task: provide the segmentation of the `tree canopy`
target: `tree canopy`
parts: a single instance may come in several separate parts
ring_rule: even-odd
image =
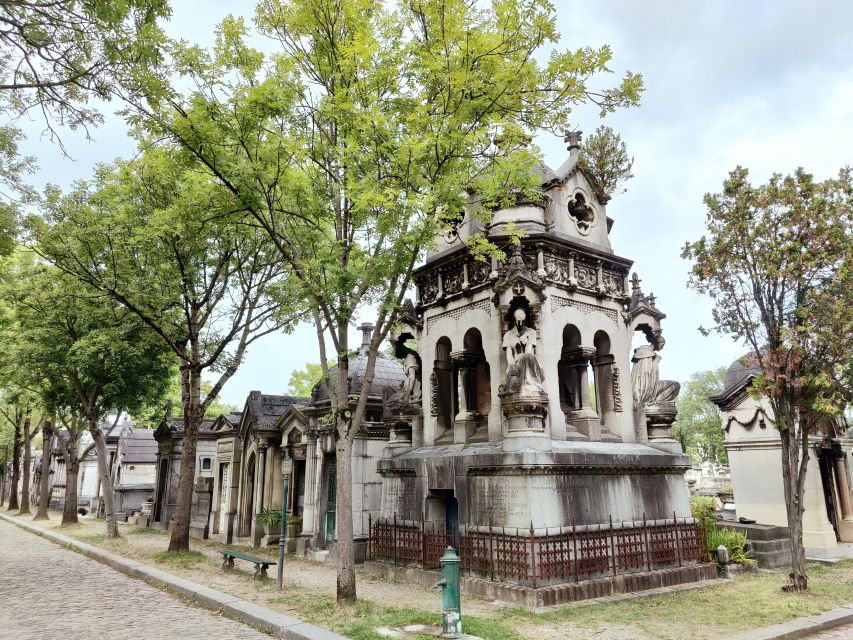
[[[678,412],[676,421],[673,425],[673,437],[680,442],[684,451],[700,461],[717,461],[724,464],[728,462],[727,454],[723,445],[724,437],[719,410],[708,398],[722,392],[726,367],[715,369],[695,372],[684,385],[676,401]]]
[[[809,457],[809,437],[820,433],[831,435],[837,432],[838,420],[853,397],[853,367],[850,356],[853,332],[853,182],[850,168],[841,169],[837,177],[818,182],[801,168],[788,177],[775,173],[765,185],[755,186],[748,181],[748,171],[740,166],[730,173],[721,193],[705,195],[707,235],[685,246],[682,256],[693,261],[689,285],[712,298],[714,330],[745,343],[751,351],[750,361],[762,371],[752,385],[753,393],[768,399],[781,435],[783,480],[792,544],[791,590],[807,588],[802,537],[803,494]]]
[[[147,74],[127,80],[125,96],[132,103],[131,122],[149,135],[166,136],[194,156],[210,175],[237,199],[248,217],[267,234],[304,294],[307,313],[315,325],[325,376],[329,358],[337,359],[337,385],[329,385],[337,437],[338,513],[349,512],[351,443],[362,424],[377,354],[409,289],[415,264],[433,239],[451,229],[470,213],[536,196],[538,151],[529,141],[537,131],[563,132],[576,103],[595,102],[602,114],[637,104],[643,80],[631,72],[611,87],[592,87],[593,78],[609,72],[610,47],[558,51],[555,8],[548,0],[532,0],[520,6],[515,0],[423,2],[368,0],[269,0],[259,3],[254,20],[259,33],[273,41],[275,49],[269,56],[250,46],[245,21],[229,17],[218,27],[216,46],[209,52],[177,42],[168,44],[169,70],[188,78],[191,90],[184,92]],[[354,401],[333,389],[347,389],[350,328],[360,311],[368,309],[375,322],[361,395]],[[355,599],[351,522],[344,517],[338,524],[338,601]],[[536,55],[550,48],[545,62]]]

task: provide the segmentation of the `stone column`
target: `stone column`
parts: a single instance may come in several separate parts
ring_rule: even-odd
[[[268,447],[266,443],[258,443],[258,471],[256,477],[257,486],[255,500],[255,514],[259,513],[263,508],[263,504],[265,488],[265,482],[266,462]]]
[[[305,460],[305,477],[302,532],[300,538],[297,542],[297,553],[302,554],[310,547],[310,542],[315,531],[316,509],[316,488],[317,462],[316,456],[317,444],[317,437],[313,432],[309,431],[307,440]]]
[[[465,352],[457,352],[451,355],[452,360],[458,371],[458,411],[454,418],[453,425],[454,429],[453,438],[454,443],[461,444],[467,443],[484,421],[476,410],[477,391],[476,386],[476,367],[480,359]],[[484,440],[488,439],[487,434],[484,434]]]
[[[589,395],[589,388],[588,369],[596,354],[596,350],[592,347],[574,346],[564,350],[564,357],[568,365],[574,369],[575,374],[573,378],[576,385],[574,396],[575,409],[566,414],[567,427],[578,431],[593,441],[601,440],[601,426],[598,415],[590,406]]]
[[[622,441],[616,432],[618,428],[618,418],[615,412],[615,407],[613,393],[612,368],[616,358],[611,354],[602,354],[595,357],[593,365],[594,381],[597,397],[597,405],[601,428],[601,440],[606,441]]]

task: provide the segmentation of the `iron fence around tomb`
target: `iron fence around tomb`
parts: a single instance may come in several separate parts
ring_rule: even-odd
[[[368,554],[371,560],[438,570],[440,558],[447,546],[455,547],[460,557],[463,575],[532,587],[552,585],[668,568],[709,561],[703,525],[692,519],[677,519],[674,514],[671,520],[637,521],[554,528],[516,529],[486,526],[469,526],[458,529],[439,523],[382,519],[369,524]]]

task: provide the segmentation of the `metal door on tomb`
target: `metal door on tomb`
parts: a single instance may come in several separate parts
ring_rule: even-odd
[[[336,526],[336,460],[333,458],[327,461],[327,501],[325,521],[325,542],[327,547],[334,541]]]
[[[220,506],[219,511],[220,515],[219,532],[225,532],[227,525],[227,516],[230,493],[230,463],[224,463],[221,467],[220,492]]]

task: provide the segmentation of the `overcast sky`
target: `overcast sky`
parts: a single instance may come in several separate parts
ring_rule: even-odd
[[[693,372],[728,364],[746,350],[727,337],[702,337],[697,326],[710,323],[709,302],[686,289],[688,264],[679,257],[685,241],[698,239],[704,231],[703,194],[719,191],[727,172],[739,164],[749,168],[753,181],[764,182],[772,172],[788,173],[800,166],[824,180],[850,161],[853,144],[853,50],[850,29],[853,24],[853,3],[848,0],[805,2],[789,0],[720,1],[654,0],[552,0],[557,8],[563,48],[611,44],[614,54],[612,68],[618,76],[626,69],[643,74],[646,88],[639,108],[609,116],[604,120],[621,134],[636,162],[627,193],[613,198],[607,212],[615,221],[610,240],[617,254],[634,260],[645,293],[654,292],[667,317],[663,324],[667,345],[662,352],[661,377],[685,381]],[[24,150],[38,158],[40,169],[35,182],[65,185],[90,175],[94,164],[132,155],[133,145],[126,135],[123,121],[106,107],[107,123],[93,132],[94,142],[69,133],[63,137],[73,159],[62,158],[55,146],[39,138],[40,122],[23,123],[30,138]],[[292,370],[317,359],[316,334],[307,326],[290,335],[269,336],[254,346],[243,366],[225,388],[222,400],[241,407],[249,390],[259,389],[266,393],[283,393]],[[211,44],[214,25],[228,13],[252,16],[254,2],[174,0],[170,33],[201,44]],[[558,167],[567,155],[562,139],[539,138],[548,165]],[[591,133],[600,123],[594,110],[579,109],[571,126]],[[600,87],[613,82],[616,76],[598,80]]]

